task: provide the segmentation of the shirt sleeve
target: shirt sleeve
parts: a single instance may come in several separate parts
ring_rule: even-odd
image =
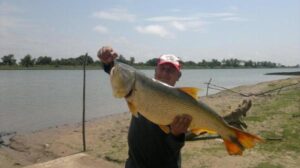
[[[114,66],[114,62],[113,62],[109,64],[106,64],[102,63],[103,68],[106,73],[110,74],[110,72],[113,66]]]
[[[167,138],[168,144],[170,144],[171,149],[175,152],[180,152],[181,148],[184,146],[185,138],[185,134],[182,134],[178,136],[174,136],[174,135],[170,133],[171,134],[168,134]]]

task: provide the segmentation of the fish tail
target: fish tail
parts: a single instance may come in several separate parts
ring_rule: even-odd
[[[229,136],[229,138],[224,139],[224,143],[226,147],[229,154],[232,155],[242,155],[244,149],[252,148],[258,142],[263,142],[263,139],[257,136],[240,130],[233,127],[230,127],[230,129],[234,132],[234,136]]]

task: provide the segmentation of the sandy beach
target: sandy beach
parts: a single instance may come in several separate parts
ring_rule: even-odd
[[[266,139],[266,143],[260,144],[254,148],[245,151],[243,156],[232,156],[228,155],[221,139],[214,139],[187,141],[182,151],[182,168],[189,168],[216,167],[238,167],[242,168],[251,167],[297,167],[300,163],[300,142],[296,141],[300,135],[300,77],[287,77],[286,79],[274,81],[265,82],[247,86],[241,86],[231,89],[235,92],[229,91],[223,91],[217,94],[206,97],[199,98],[218,111],[221,116],[225,116],[238,107],[244,99],[250,99],[253,103],[252,107],[244,119],[248,126],[247,131],[259,135]],[[6,146],[0,146],[0,168],[16,168],[43,162],[81,152],[82,150],[82,144],[81,123],[71,125],[65,125],[25,134],[17,134],[10,139],[10,143]],[[131,114],[124,109],[123,113],[90,120],[86,122],[87,153],[96,159],[100,160],[106,166],[119,168],[124,166],[127,156],[127,135]],[[234,92],[242,93],[247,96],[242,96]]]

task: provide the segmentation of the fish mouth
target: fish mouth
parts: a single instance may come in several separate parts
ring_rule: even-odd
[[[117,64],[110,70],[111,84],[113,89],[113,93],[114,97],[119,98],[127,98],[131,96],[132,95],[135,82],[135,79],[133,75],[132,77],[130,70],[129,72],[126,68],[122,68],[122,66],[118,64]]]

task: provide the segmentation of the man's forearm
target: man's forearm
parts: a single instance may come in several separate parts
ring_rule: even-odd
[[[175,136],[170,133],[167,138],[166,140],[168,141],[168,145],[169,144],[171,149],[175,152],[179,152],[182,147],[184,146],[185,136],[184,134],[178,135],[180,136]]]

